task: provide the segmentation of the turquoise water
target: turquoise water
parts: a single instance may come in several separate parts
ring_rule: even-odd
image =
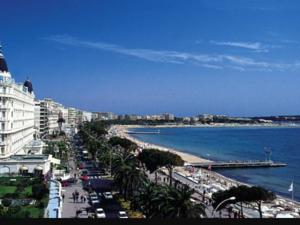
[[[217,170],[223,175],[245,182],[255,185],[259,185],[271,190],[283,196],[291,198],[291,193],[287,191],[293,179],[294,181],[294,199],[300,201],[300,128],[266,127],[259,127],[215,128],[160,128],[160,135],[142,134],[133,134],[132,136],[146,142],[173,148],[205,158],[215,160],[265,160],[265,156],[264,147],[271,147],[272,151],[271,160],[278,162],[287,163],[288,167],[270,168],[233,169]],[[155,131],[158,129],[142,128],[137,128],[130,131]]]

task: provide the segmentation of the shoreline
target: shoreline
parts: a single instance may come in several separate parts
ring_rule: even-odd
[[[178,155],[187,163],[195,163],[199,162],[204,163],[212,162],[213,161],[197,156],[193,155],[189,153],[186,153],[177,149],[165,147],[149,143],[141,141],[127,133],[125,132],[127,132],[129,128],[137,128],[130,125],[114,125],[112,128],[115,135],[124,138],[126,138],[134,142],[141,148],[153,148],[164,151],[168,151],[174,153]],[[143,127],[145,126],[141,126],[139,127]]]
[[[110,127],[108,134],[111,136],[118,136],[122,138],[126,138],[134,142],[141,148],[153,148],[164,151],[169,151],[178,155],[187,163],[202,162],[212,162],[212,161],[204,158],[187,153],[177,149],[165,147],[141,141],[127,133],[128,129],[133,128],[163,128],[196,127],[227,127],[229,126],[223,125],[171,125],[173,126],[167,125],[152,126],[132,125],[114,125]],[[242,185],[253,186],[253,185],[243,182],[237,180],[233,178],[227,177],[215,171],[210,171],[212,176],[219,179],[223,179],[230,183],[238,185]],[[292,201],[292,199],[276,194],[278,199],[284,202],[286,206],[295,207],[300,207],[300,202],[296,201],[297,200]],[[234,126],[230,125],[229,127],[256,127],[258,126],[253,125],[243,126],[244,125]],[[259,125],[258,127],[271,127],[273,126],[267,125],[268,126],[263,125]],[[274,127],[287,127],[282,125],[275,125]],[[291,126],[292,129],[297,126]],[[209,170],[203,169],[207,171]]]
[[[224,127],[229,128],[241,128],[245,127],[250,128],[300,128],[300,124],[289,123],[285,124],[276,124],[272,123],[268,124],[267,123],[261,124],[250,124],[230,123],[213,123],[209,124],[192,124],[194,125],[188,124],[174,124],[154,125],[113,125],[116,126],[121,126],[127,130],[127,129],[134,128],[186,128],[220,128]]]

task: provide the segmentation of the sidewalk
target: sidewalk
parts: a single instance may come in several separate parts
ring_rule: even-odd
[[[78,180],[76,184],[72,184],[71,186],[63,187],[62,188],[62,193],[65,197],[63,202],[62,213],[62,218],[74,218],[76,217],[76,213],[77,209],[82,211],[78,216],[78,218],[88,218],[88,212],[85,210],[91,206],[88,203],[88,194],[87,192],[83,190],[82,185],[80,180]],[[86,197],[86,201],[85,203],[81,202],[80,197],[78,203],[74,203],[72,195],[76,190],[79,192],[79,196],[81,196],[82,195]],[[76,169],[76,165],[73,158],[70,158],[69,165],[72,169],[70,172],[72,178],[73,176],[74,178],[74,174],[77,173]]]
[[[63,203],[62,212],[62,218],[75,218],[76,216],[76,212],[77,210],[81,210],[82,212],[83,213],[79,214],[78,218],[88,218],[88,214],[86,210],[86,208],[88,208],[91,206],[88,204],[88,200],[84,203],[83,204],[80,200],[80,198],[78,203],[74,203],[73,200],[72,193],[76,190],[78,191],[80,195],[84,195],[87,199],[87,191],[86,193],[82,188],[81,182],[79,181],[80,182],[76,184],[71,186],[65,187],[62,188],[62,194],[66,195],[65,196]]]

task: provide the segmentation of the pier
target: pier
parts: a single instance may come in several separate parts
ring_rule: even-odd
[[[268,161],[251,160],[247,160],[245,161],[237,161],[221,162],[201,163],[190,163],[189,165],[199,168],[204,168],[208,169],[209,167],[212,169],[221,169],[228,168],[226,169],[243,168],[251,168],[270,167],[283,167],[287,166],[287,164],[278,162]]]

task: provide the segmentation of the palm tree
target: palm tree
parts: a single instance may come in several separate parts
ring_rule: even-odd
[[[120,193],[124,196],[125,200],[127,199],[129,186],[130,182],[133,179],[128,179],[130,174],[132,173],[132,167],[136,167],[136,159],[133,154],[129,154],[125,158],[123,154],[120,155],[119,154],[115,160],[114,160],[112,168],[112,171],[114,175],[114,180],[115,184],[119,189]]]
[[[62,128],[62,124],[65,123],[65,119],[61,117],[60,117],[57,122],[59,126],[59,130],[61,134]]]
[[[144,171],[137,167],[137,161],[132,165],[131,165],[129,170],[126,172],[128,172],[127,175],[128,193],[129,194],[132,196],[137,192],[138,192],[139,187],[143,185],[144,181],[147,179]]]
[[[131,204],[132,202],[132,207],[135,209],[142,211],[146,218],[150,218],[153,213],[157,210],[157,208],[155,204],[153,204],[153,200],[155,196],[155,191],[158,187],[155,183],[148,181],[150,180],[145,180],[139,188],[139,193],[134,195]]]
[[[182,188],[178,189],[169,186],[168,190],[167,201],[165,201],[162,207],[163,212],[164,211],[167,218],[198,218],[205,215],[205,209],[202,205],[198,204],[194,204],[191,200],[192,194],[195,192],[186,185],[185,184]]]

